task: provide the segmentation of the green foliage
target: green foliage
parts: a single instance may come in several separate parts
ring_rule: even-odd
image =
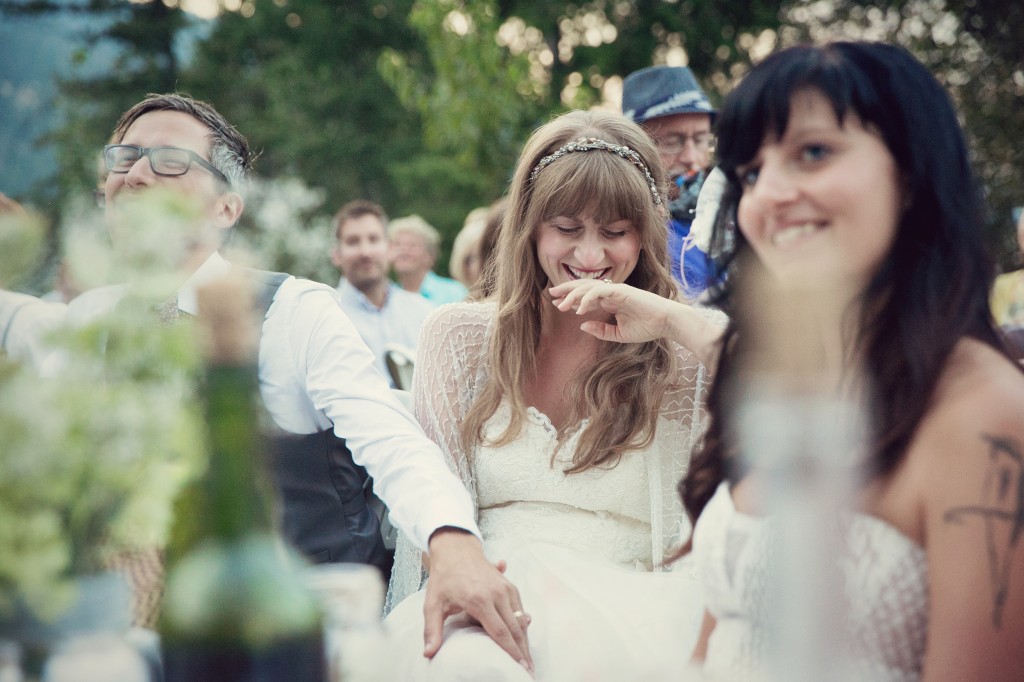
[[[223,13],[208,39],[202,42],[183,81],[195,96],[209,100],[248,137],[254,148],[261,152],[257,170],[263,177],[296,176],[324,191],[328,212],[353,198],[366,198],[380,202],[390,211],[400,210],[395,199],[403,193],[390,176],[390,167],[418,153],[420,130],[416,117],[406,112],[375,70],[377,55],[383,45],[416,42],[404,21],[408,1],[328,3],[313,0],[253,0],[250,12]]]
[[[618,106],[617,78],[654,63],[689,64],[716,103],[756,60],[778,45],[833,36],[886,38],[908,46],[948,85],[962,112],[992,207],[989,238],[1007,266],[1014,251],[1008,207],[1024,203],[1024,179],[1017,131],[1024,129],[1024,111],[1017,104],[1024,92],[1024,6],[966,0],[800,0],[729,3],[718,0],[593,0],[573,3],[530,0],[363,0],[341,3],[322,0],[244,0],[236,11],[223,11],[189,64],[178,65],[171,47],[188,23],[181,11],[159,2],[128,3],[123,0],[90,0],[89,10],[120,19],[110,30],[93,37],[94,44],[111,40],[125,49],[116,69],[100,78],[72,78],[63,83],[61,103],[67,122],[49,141],[57,145],[61,168],[57,185],[62,193],[95,181],[95,154],[120,112],[150,91],[178,89],[212,101],[263,152],[257,168],[263,178],[301,178],[307,187],[323,190],[323,212],[328,215],[348,199],[367,198],[380,202],[391,216],[420,213],[451,240],[470,208],[488,203],[503,192],[520,145],[532,129],[566,107]],[[41,0],[24,11],[50,11],[59,5]]]
[[[531,77],[532,64],[527,53],[514,54],[496,40],[500,22],[494,2],[464,2],[453,0],[421,0],[413,6],[408,23],[420,34],[424,47],[422,53],[385,47],[378,61],[379,71],[395,91],[403,105],[418,114],[423,123],[423,152],[392,167],[393,176],[401,186],[421,188],[406,204],[402,214],[418,213],[439,229],[449,246],[472,208],[488,204],[503,195],[526,133],[538,124],[547,108],[543,89]],[[445,251],[439,259],[439,269],[443,270],[448,257]]]
[[[301,179],[294,177],[279,177],[273,180],[255,179],[240,223],[234,230],[228,244],[228,258],[234,262],[245,262],[246,258],[253,259],[252,267],[285,272],[335,286],[339,275],[327,256],[335,244],[331,228],[331,216],[324,211],[324,190],[307,186]],[[239,251],[246,255],[235,255]]]
[[[609,78],[625,76],[635,70],[658,63],[686,64],[693,69],[713,100],[725,92],[735,66],[751,63],[750,37],[779,26],[782,3],[777,0],[731,3],[709,0],[596,0],[579,3],[543,3],[532,0],[504,0],[499,3],[502,17],[519,17],[542,32],[545,44],[556,58],[551,65],[550,98],[555,101],[564,96],[566,84],[578,81],[578,105],[587,106],[601,101],[603,87]]]
[[[66,603],[68,586],[75,577],[102,569],[109,558],[121,551],[162,546],[169,529],[172,499],[199,468],[206,449],[194,400],[194,377],[200,355],[190,325],[154,325],[153,305],[174,290],[175,279],[168,272],[185,253],[185,246],[176,252],[165,233],[194,218],[178,201],[151,194],[147,217],[136,213],[138,246],[122,250],[119,265],[110,268],[121,281],[132,282],[131,291],[115,309],[83,326],[65,322],[52,328],[49,340],[56,352],[50,359],[57,364],[41,376],[35,367],[21,366],[0,359],[0,490],[0,621],[20,602],[45,617],[55,616]],[[7,255],[0,251],[0,273],[10,271]],[[84,252],[95,255],[105,250],[99,247]]]
[[[110,45],[120,50],[110,72],[96,76],[84,76],[81,71],[86,53],[74,60],[77,72],[59,82],[60,95],[57,102],[65,123],[41,142],[54,145],[58,153],[59,169],[56,178],[56,185],[62,196],[94,188],[102,175],[98,152],[106,142],[120,114],[150,93],[172,91],[178,82],[180,68],[174,45],[181,32],[194,21],[179,8],[159,2],[132,3],[121,0],[90,0],[88,10],[91,14],[109,19],[111,23],[105,31],[86,35],[86,51]],[[60,3],[39,3],[35,11],[60,11],[68,8]]]

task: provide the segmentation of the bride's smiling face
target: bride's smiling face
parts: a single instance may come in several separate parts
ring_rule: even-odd
[[[816,89],[800,90],[791,98],[788,125],[781,139],[768,135],[752,160],[736,169],[743,189],[737,212],[740,229],[763,265],[776,277],[790,281],[840,281],[860,287],[867,283],[891,248],[901,216],[902,194],[898,165],[878,133],[865,127],[855,113],[849,111],[840,124],[829,100]]]
[[[536,247],[539,265],[548,279],[548,286],[553,286],[569,281],[580,279],[607,279],[617,282],[624,282],[636,266],[640,251],[640,235],[629,220],[619,220],[603,224],[588,215],[580,216],[556,216],[541,223],[537,230]]]

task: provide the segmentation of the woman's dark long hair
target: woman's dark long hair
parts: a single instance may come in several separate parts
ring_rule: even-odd
[[[876,390],[867,406],[874,432],[865,474],[869,479],[891,473],[901,460],[930,403],[934,388],[955,345],[962,337],[972,337],[1008,354],[989,311],[988,298],[993,272],[982,241],[982,201],[970,164],[965,139],[949,96],[926,68],[904,49],[880,43],[838,42],[822,46],[798,46],[775,53],[756,66],[725,100],[717,128],[719,164],[729,181],[716,221],[711,250],[727,268],[727,275],[712,297],[730,316],[714,384],[709,396],[710,423],[702,450],[696,454],[680,489],[687,512],[696,519],[722,480],[741,476],[736,438],[728,417],[739,372],[737,358],[743,351],[743,316],[736,299],[746,266],[755,259],[735,221],[741,191],[736,169],[754,159],[766,137],[782,138],[788,124],[792,95],[811,88],[829,99],[840,122],[851,112],[880,135],[899,167],[905,206],[891,249],[860,296],[852,352],[861,359],[869,382]]]

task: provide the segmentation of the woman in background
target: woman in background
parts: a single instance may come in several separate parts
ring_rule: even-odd
[[[480,250],[480,246],[486,224],[487,207],[479,207],[472,210],[467,216],[463,226],[454,239],[449,261],[449,272],[452,277],[464,285],[468,290],[472,290],[480,276],[482,268],[482,260]]]

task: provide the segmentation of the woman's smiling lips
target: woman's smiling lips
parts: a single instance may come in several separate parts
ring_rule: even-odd
[[[776,246],[783,247],[807,235],[811,234],[824,228],[824,224],[809,221],[802,223],[789,225],[773,233],[771,237],[772,244]]]
[[[562,264],[564,268],[573,279],[601,279],[611,268],[605,268],[598,270],[582,270],[566,264]]]

